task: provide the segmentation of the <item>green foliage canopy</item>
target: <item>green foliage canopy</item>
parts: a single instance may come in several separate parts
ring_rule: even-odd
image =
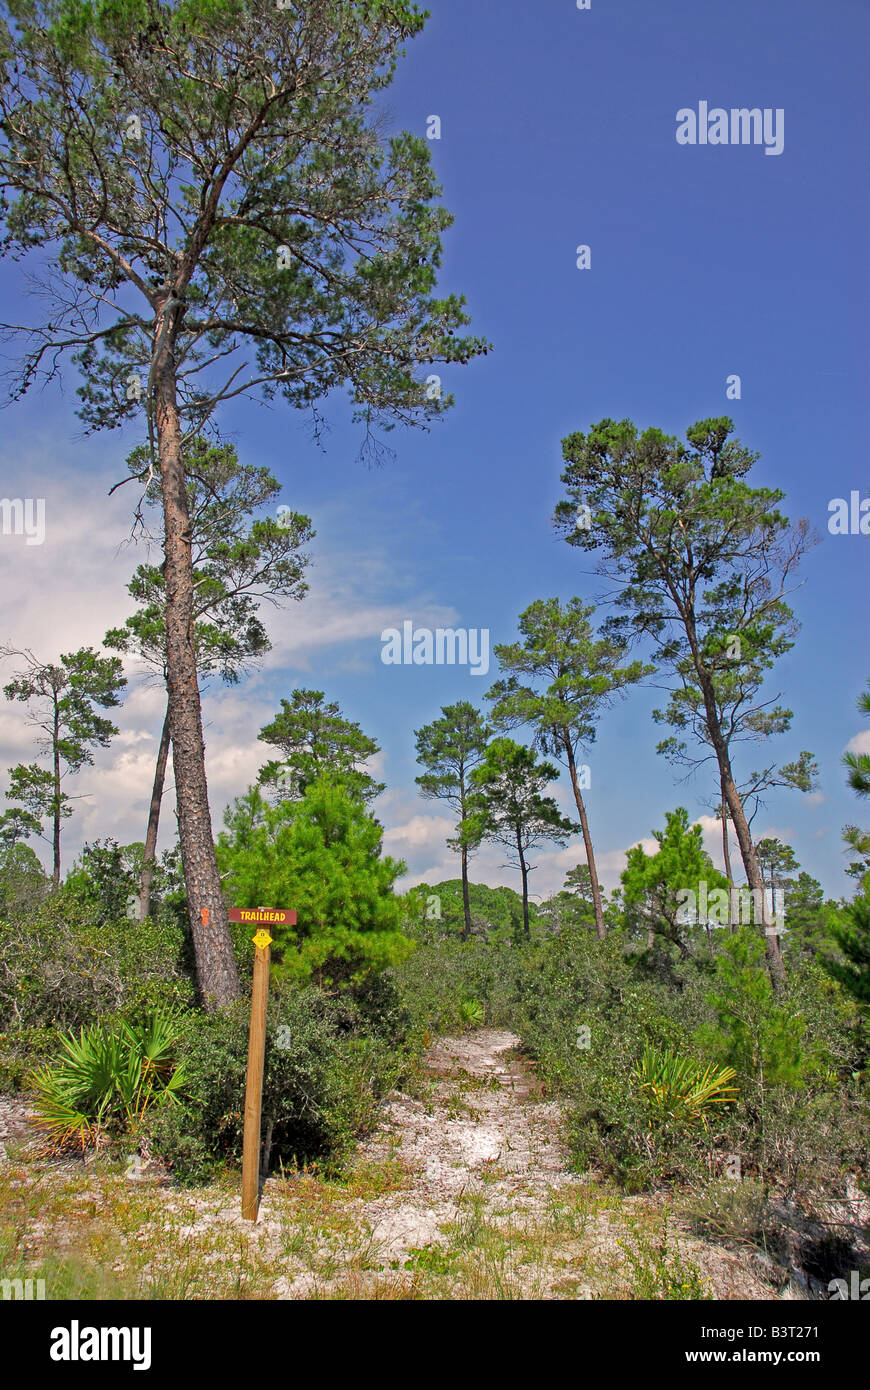
[[[218,839],[218,861],[233,905],[245,908],[264,906],[297,910],[297,926],[274,928],[277,973],[329,983],[339,979],[360,979],[367,971],[396,963],[411,946],[401,931],[401,901],[393,892],[395,881],[406,869],[403,863],[381,853],[383,829],[362,803],[340,783],[323,774],[308,784],[301,799],[269,805],[255,786],[226,812],[226,829]]]

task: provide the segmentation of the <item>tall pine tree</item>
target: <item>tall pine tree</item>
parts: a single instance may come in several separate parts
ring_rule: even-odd
[[[597,934],[604,938],[605,924],[593,844],[583,792],[583,772],[578,770],[578,752],[595,740],[598,718],[619,694],[655,669],[638,661],[625,663],[626,646],[610,638],[595,639],[589,619],[595,610],[574,597],[564,606],[555,598],[536,601],[520,614],[518,625],[524,641],[493,648],[501,668],[509,677],[496,683],[486,697],[494,701],[492,716],[498,728],[509,729],[526,725],[533,730],[535,746],[567,767],[582,832],[588,866]]]
[[[476,846],[474,836],[469,834],[469,798],[471,790],[471,774],[483,758],[492,732],[473,705],[467,700],[442,708],[440,718],[416,731],[417,760],[426,770],[415,779],[424,797],[446,801],[458,815],[456,837],[447,843],[460,853],[463,906],[463,936],[467,939],[472,935],[472,925],[468,876],[468,861]]]
[[[426,388],[433,364],[466,362],[488,345],[459,331],[468,322],[460,296],[434,296],[442,233],[452,219],[441,205],[425,139],[404,131],[383,140],[370,104],[390,83],[403,42],[421,32],[425,16],[403,0],[201,0],[28,0],[0,21],[0,181],[5,253],[39,258],[48,307],[42,319],[9,330],[29,342],[14,394],[54,377],[70,355],[83,373],[80,414],[90,429],[113,428],[143,415],[163,502],[169,706],[180,842],[200,989],[208,1008],[230,1003],[240,990],[214,849],[207,785],[193,618],[195,595],[187,485],[187,447],[223,401],[254,392],[308,410],[336,388],[347,388],[365,431],[364,450],[378,451],[378,428],[427,422],[452,402],[448,393]]]

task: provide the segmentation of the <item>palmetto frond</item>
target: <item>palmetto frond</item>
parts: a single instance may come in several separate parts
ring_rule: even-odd
[[[657,1108],[681,1120],[699,1120],[706,1126],[708,1113],[714,1104],[732,1104],[738,1098],[738,1089],[732,1083],[737,1073],[730,1067],[720,1067],[712,1064],[704,1068],[694,1059],[669,1051],[662,1051],[652,1047],[646,1049],[634,1069],[634,1074],[644,1092]]]
[[[49,1151],[98,1144],[101,1137],[110,1127],[132,1129],[151,1106],[175,1102],[187,1076],[172,1060],[178,1038],[177,1030],[170,1017],[155,1013],[143,1027],[135,1027],[123,1021],[111,1028],[93,1025],[60,1039],[60,1056],[31,1073],[30,1084],[36,1095],[36,1127],[44,1133]]]

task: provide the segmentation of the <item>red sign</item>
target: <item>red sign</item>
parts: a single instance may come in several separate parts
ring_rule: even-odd
[[[241,909],[235,908],[229,910],[229,921],[236,923],[242,923],[259,926],[297,925],[297,914],[295,910],[268,909]]]

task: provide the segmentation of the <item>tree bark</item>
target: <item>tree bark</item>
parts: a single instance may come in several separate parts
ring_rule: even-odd
[[[730,857],[730,847],[728,829],[728,814],[724,796],[720,807],[722,822],[722,833],[723,853],[726,876],[729,883],[729,887],[733,887],[734,883]]]
[[[517,835],[517,847],[522,880],[523,923],[525,939],[530,940],[530,926],[528,896],[528,870],[523,852],[521,836],[518,830]]]
[[[697,665],[705,707],[706,722],[719,766],[722,795],[734,826],[747,879],[750,889],[758,890],[762,907],[762,923],[769,974],[775,991],[781,990],[786,981],[785,969],[778,937],[773,929],[773,923],[768,913],[764,892],[764,881],[757,860],[741,798],[733,777],[727,745],[721,731],[712,683],[708,673]]]
[[[723,794],[719,809],[720,809],[722,824],[722,833],[723,855],[726,875],[729,885],[729,903],[733,902],[734,881],[730,855],[730,846],[728,828],[728,811]],[[736,934],[737,927],[733,919],[733,913],[729,912],[729,934]]]
[[[140,882],[139,920],[144,921],[149,914],[151,888],[156,860],[156,852],[160,814],[170,742],[170,729],[169,710],[167,705],[158,752],[149,812]]]
[[[599,938],[604,939],[606,934],[599,883],[596,869],[594,853],[585,806],[579,786],[574,755],[570,741],[566,736],[565,745],[573,792],[580,820],[590,877],[594,911],[596,931]]]
[[[59,890],[61,867],[60,847],[61,825],[61,781],[59,744],[60,740],[59,721],[59,696],[55,688],[54,695],[53,745],[53,774],[54,796],[53,819],[53,871],[52,882],[54,891]]]
[[[165,322],[167,315],[179,312],[164,306],[154,360],[154,399],[165,529],[166,636],[170,733],[173,751],[180,844],[200,993],[208,1010],[223,1008],[241,995],[214,847],[205,768],[203,733],[194,636],[194,600],[191,534],[176,387],[173,334]]]
[[[472,934],[468,878],[468,856],[467,845],[463,842],[461,849],[461,871],[464,923],[462,934],[463,939],[470,939]],[[465,767],[464,759],[461,759],[459,767],[460,813],[460,834],[464,829],[466,814],[466,796]]]
[[[464,939],[470,939],[472,934],[468,877],[468,858],[466,846],[463,844],[461,851],[461,868],[464,923],[462,935]]]

